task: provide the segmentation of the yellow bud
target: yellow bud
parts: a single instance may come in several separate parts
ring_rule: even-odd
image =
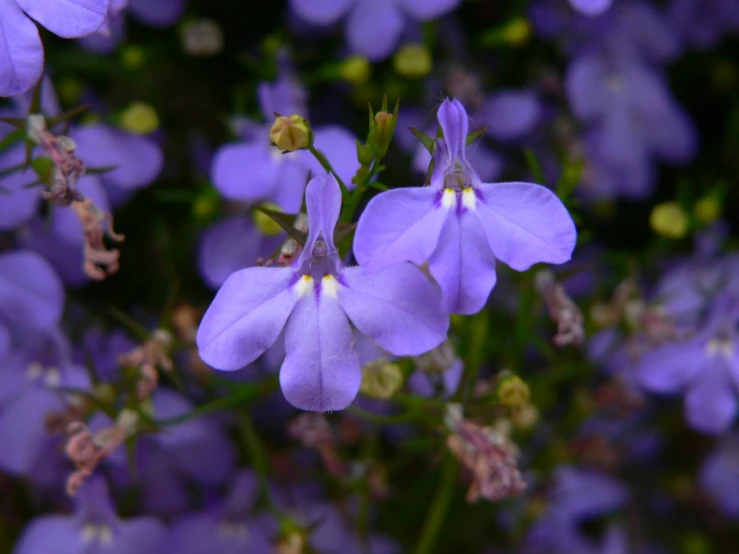
[[[145,54],[143,49],[137,46],[128,45],[123,48],[121,52],[122,65],[128,69],[137,69],[143,66],[145,61]]]
[[[354,55],[344,59],[339,68],[339,74],[342,79],[352,84],[357,85],[363,84],[368,80],[371,73],[371,65],[365,57],[358,55]]]
[[[503,31],[504,40],[509,43],[515,46],[521,46],[525,44],[530,40],[532,33],[531,24],[524,18],[516,18],[507,25]]]
[[[193,213],[198,217],[203,218],[207,218],[214,214],[216,210],[218,202],[218,198],[208,195],[202,195],[197,197],[193,205]]]
[[[151,133],[159,128],[159,120],[158,115],[154,108],[148,104],[141,102],[134,102],[127,107],[121,115],[120,122],[121,127],[126,130],[133,133],[142,135]]]
[[[521,408],[529,403],[530,393],[528,385],[516,375],[512,375],[503,379],[498,385],[497,390],[498,400],[505,406],[512,408]]]
[[[255,226],[259,229],[261,233],[267,236],[273,236],[281,234],[283,232],[283,228],[269,216],[260,210],[254,210],[253,215],[253,219]],[[271,203],[265,203],[261,205],[267,209],[274,211],[280,212],[282,211],[280,207]]]
[[[396,72],[405,77],[415,78],[427,75],[432,70],[432,60],[430,52],[425,46],[417,44],[409,43],[400,47],[394,56],[393,61],[393,65]]]
[[[312,144],[313,139],[312,132],[308,123],[305,119],[298,115],[293,115],[289,116],[278,116],[275,121],[269,133],[270,138],[275,145],[283,151],[292,152],[297,150],[306,149]]]
[[[651,228],[658,234],[668,238],[677,239],[684,237],[687,233],[689,228],[689,221],[687,215],[679,204],[675,202],[667,202],[657,205],[652,211],[649,221]]]
[[[696,217],[701,223],[708,224],[715,222],[720,216],[721,206],[717,198],[713,195],[709,195],[698,200],[694,207],[694,213]]]
[[[362,380],[360,391],[371,398],[386,399],[392,397],[400,388],[403,383],[403,373],[399,366],[389,362],[383,357],[364,366]]]

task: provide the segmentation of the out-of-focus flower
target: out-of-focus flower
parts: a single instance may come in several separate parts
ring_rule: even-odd
[[[359,55],[352,55],[343,60],[339,67],[339,74],[342,79],[355,85],[360,85],[364,83],[369,79],[371,72],[371,65],[366,57]]]
[[[383,357],[374,360],[366,364],[362,368],[362,382],[359,390],[365,395],[377,399],[387,399],[392,397],[395,393],[399,391],[403,384],[403,372],[399,366]]]
[[[400,47],[393,57],[393,65],[396,72],[405,77],[418,78],[426,75],[432,70],[432,61],[431,54],[425,46],[417,44],[409,43]]]
[[[555,280],[554,276],[548,269],[537,272],[535,279],[535,285],[538,292],[543,296],[551,317],[557,325],[557,333],[552,341],[560,347],[569,344],[578,345],[584,341],[584,319],[581,311],[569,296],[563,286]]]
[[[705,50],[715,46],[725,33],[732,32],[739,32],[739,5],[733,0],[672,0],[669,4],[668,12],[673,24],[686,42],[699,49]]]
[[[73,554],[100,554],[104,553],[121,554],[132,552],[139,554],[153,554],[160,552],[165,532],[164,526],[155,518],[148,516],[123,520],[119,518],[109,497],[107,485],[102,478],[94,478],[84,484],[75,498],[75,509],[72,515],[49,515],[37,517],[25,528],[12,554],[38,554],[42,552],[63,552]]]
[[[350,47],[355,51],[374,61],[387,58],[394,50],[407,24],[407,18],[416,21],[425,21],[440,17],[456,8],[460,0],[362,0],[291,0],[290,5],[293,11],[303,19],[315,25],[328,26],[338,21],[346,15],[346,27],[345,31]]]
[[[598,15],[604,12],[610,8],[614,1],[615,0],[569,0],[573,8],[584,14],[592,16]]]
[[[122,366],[136,367],[139,372],[139,380],[137,384],[137,392],[140,400],[149,397],[158,386],[159,378],[157,368],[161,368],[162,371],[169,372],[173,371],[173,363],[170,357],[170,353],[172,338],[168,331],[161,329],[157,329],[152,333],[151,337],[141,345],[130,351],[119,356],[119,361]]]
[[[441,286],[445,309],[453,313],[472,314],[482,309],[496,281],[495,262],[499,259],[520,272],[538,262],[563,263],[569,259],[576,240],[576,230],[566,208],[552,192],[544,187],[528,183],[483,183],[465,156],[469,117],[460,102],[447,99],[438,110],[438,117],[444,136],[435,142],[434,169],[429,187],[395,189],[384,192],[372,199],[360,218],[355,236],[354,253],[361,265],[378,266],[406,259],[418,265],[427,262],[431,274]]]
[[[356,337],[349,325],[350,319],[361,335],[365,335],[395,355],[417,355],[441,343],[447,335],[448,319],[441,311],[434,287],[417,268],[403,262],[385,266],[375,270],[358,267],[345,268],[339,259],[333,236],[341,205],[341,192],[333,175],[311,179],[306,191],[309,225],[307,242],[299,258],[289,267],[249,268],[236,272],[227,279],[202,320],[197,337],[199,352],[206,363],[223,370],[237,370],[252,362],[276,341],[284,330],[286,357],[280,372],[280,383],[286,399],[298,408],[316,411],[341,410],[353,401],[361,385],[361,370],[355,347]]]
[[[189,22],[184,25],[181,32],[183,48],[188,53],[195,56],[205,57],[215,55],[219,53],[223,50],[223,31],[216,21],[209,19],[200,19],[195,21]]]
[[[158,115],[152,106],[143,102],[134,102],[127,107],[121,114],[120,119],[121,128],[132,133],[139,135],[147,135],[157,130],[160,124]]]
[[[288,433],[290,437],[297,440],[305,447],[317,451],[324,463],[328,472],[332,475],[337,476],[347,475],[347,467],[337,455],[334,446],[334,441],[330,425],[323,414],[315,413],[303,413],[288,423]]]
[[[664,202],[654,207],[650,215],[649,222],[652,229],[660,235],[674,239],[679,239],[684,237],[688,233],[690,223],[687,215],[680,205],[676,202]]]
[[[722,438],[708,455],[701,466],[699,477],[701,487],[716,503],[725,515],[733,519],[739,519],[739,436],[733,433]]]
[[[117,249],[108,250],[104,243],[104,237],[108,237],[116,242],[123,242],[124,236],[113,231],[112,215],[104,212],[88,198],[81,201],[74,202],[71,207],[79,219],[83,229],[84,237],[83,255],[84,263],[83,267],[86,275],[94,280],[103,280],[106,276],[114,274],[119,268],[119,253]]]
[[[36,0],[7,0],[0,7],[0,26],[3,30],[3,40],[0,47],[0,97],[8,97],[23,93],[33,87],[41,78],[44,64],[44,52],[37,28],[29,17],[36,21],[53,33],[64,38],[78,38],[95,32],[104,21],[110,0],[58,0],[51,2]]]

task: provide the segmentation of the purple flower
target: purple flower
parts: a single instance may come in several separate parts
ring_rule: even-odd
[[[125,15],[128,10],[137,19],[143,23],[156,27],[169,27],[179,20],[185,8],[186,0],[110,0],[110,2],[105,20],[96,33],[90,35],[81,40],[81,44],[89,50],[100,53],[107,53],[112,51],[125,36]]]
[[[397,44],[401,34],[406,26],[406,17],[416,21],[425,21],[439,17],[455,9],[461,0],[290,0],[291,7],[300,17],[313,24],[320,25],[331,25],[346,15],[346,35],[352,49],[372,60],[382,60],[391,54]]]
[[[574,9],[584,14],[591,16],[599,15],[609,9],[613,3],[614,0],[568,0]]]
[[[716,434],[726,431],[732,424],[737,414],[739,390],[739,338],[737,328],[739,321],[739,297],[730,293],[718,294],[710,306],[704,323],[691,339],[679,342],[670,343],[650,351],[640,359],[636,370],[639,383],[646,389],[655,392],[669,394],[682,393],[685,397],[686,419],[692,427],[705,433]]]
[[[563,263],[569,260],[576,241],[575,226],[565,207],[552,192],[541,186],[529,183],[483,183],[466,158],[465,145],[468,129],[467,113],[461,103],[446,99],[439,109],[438,117],[445,138],[437,140],[431,185],[426,187],[397,189],[384,192],[372,199],[359,220],[353,251],[360,264],[377,267],[405,259],[419,265],[428,261],[430,273],[441,286],[444,306],[449,312],[467,314],[475,313],[483,307],[496,281],[495,263],[498,259],[521,272],[538,262]]]
[[[333,240],[333,235],[341,207],[341,192],[334,177],[329,175],[312,179],[306,189],[309,229],[308,239],[300,256],[292,266],[283,268],[260,267],[243,269],[228,278],[204,316],[197,334],[197,344],[201,356],[206,363],[223,370],[236,370],[250,363],[276,342],[284,328],[286,357],[280,371],[281,386],[287,400],[297,408],[319,411],[344,409],[354,400],[361,383],[360,363],[355,348],[356,336],[349,324],[350,319],[359,334],[367,336],[383,348],[396,355],[419,355],[445,340],[449,319],[440,309],[437,290],[416,267],[402,262],[375,269],[343,266]]]
[[[29,17],[36,21],[53,33],[64,38],[78,38],[92,33],[102,24],[106,14],[109,0],[56,0],[52,2],[45,0],[3,0],[0,4],[0,27],[2,31],[0,43],[0,97],[7,97],[22,93],[30,89],[41,78],[44,64],[44,53],[38,30]]]
[[[308,151],[300,151],[284,154],[269,140],[269,125],[257,125],[248,121],[245,126],[244,141],[222,146],[214,155],[211,177],[214,184],[224,198],[250,202],[272,202],[288,213],[297,213],[301,208],[305,184],[309,174],[320,175],[326,172]],[[262,114],[267,121],[273,121],[273,111],[285,115],[307,115],[306,93],[284,62],[280,79],[274,84],[260,83],[258,93]],[[315,146],[326,154],[340,178],[351,188],[351,178],[359,167],[356,155],[356,145],[354,137],[344,128],[334,125],[313,128]]]
[[[167,546],[174,552],[182,554],[201,554],[207,552],[213,552],[217,554],[238,554],[244,552],[256,554],[268,554],[273,552],[274,547],[265,535],[260,521],[249,516],[256,499],[258,482],[251,471],[243,470],[237,474],[230,487],[225,501],[221,504],[203,512],[182,517],[175,522],[167,538]]]
[[[739,3],[735,0],[672,0],[669,6],[669,15],[673,23],[686,42],[699,49],[708,49],[714,47],[726,32],[739,32]]]
[[[156,519],[149,516],[122,520],[118,517],[108,494],[107,486],[102,478],[92,478],[81,487],[76,496],[74,513],[70,515],[50,515],[38,517],[26,527],[12,554],[37,554],[43,552],[62,554],[128,554],[134,552],[138,554],[154,554],[161,551],[161,542],[165,535],[164,526]]]
[[[701,468],[699,478],[701,487],[709,494],[724,513],[733,519],[739,519],[739,436],[731,434],[723,438],[708,455]]]

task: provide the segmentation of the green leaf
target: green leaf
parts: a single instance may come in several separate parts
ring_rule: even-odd
[[[308,236],[304,233],[294,228],[293,224],[296,216],[287,214],[269,209],[263,206],[257,205],[254,208],[268,216],[277,223],[295,240],[302,246],[304,246]]]
[[[52,117],[47,118],[47,123],[50,128],[60,123],[64,122],[68,122],[77,117],[86,111],[90,108],[90,104],[85,104],[71,110],[67,112],[62,113]]]
[[[433,154],[434,146],[434,140],[430,137],[424,133],[410,126],[409,129],[416,138],[420,141],[430,154]]]
[[[529,171],[531,172],[533,177],[536,182],[543,185],[545,181],[543,172],[540,164],[535,154],[532,150],[528,149],[525,152],[525,156]]]
[[[479,138],[483,136],[489,127],[490,126],[485,126],[474,131],[468,134],[466,140],[466,145],[469,145],[475,141]]]
[[[16,129],[0,141],[0,153],[8,149],[16,143],[22,141],[25,136],[25,130],[21,129]]]

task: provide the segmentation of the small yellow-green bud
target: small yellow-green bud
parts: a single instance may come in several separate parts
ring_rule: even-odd
[[[422,77],[428,74],[432,68],[432,58],[430,52],[425,46],[419,44],[409,43],[400,47],[393,58],[393,66],[396,72],[405,77],[414,78]]]
[[[344,59],[339,68],[339,74],[342,79],[354,85],[360,85],[364,83],[369,79],[371,72],[371,65],[365,56],[354,55]]]
[[[516,18],[507,24],[503,31],[503,36],[505,41],[515,46],[523,46],[530,40],[532,33],[531,24],[524,18]]]
[[[275,221],[270,216],[259,210],[254,210],[253,215],[253,220],[255,225],[261,233],[267,236],[273,236],[281,234],[283,232],[283,228]],[[261,205],[267,209],[278,212],[282,211],[280,207],[271,203],[265,203]]]
[[[289,116],[278,116],[275,121],[269,133],[270,138],[275,145],[283,151],[290,152],[308,148],[311,146],[313,139],[312,131],[307,121],[299,115],[293,115]]]
[[[143,49],[137,46],[127,45],[121,50],[121,57],[122,65],[128,69],[137,69],[143,66],[145,62],[145,54]]]
[[[698,221],[705,224],[709,224],[715,222],[720,216],[721,206],[715,195],[711,194],[697,201],[694,207],[694,213]]]
[[[399,366],[390,362],[383,358],[380,358],[364,366],[360,391],[371,398],[386,399],[391,397],[399,390],[403,383],[403,373]]]
[[[689,222],[687,214],[677,202],[666,202],[658,205],[652,210],[649,221],[651,228],[658,234],[665,237],[675,239],[679,239],[683,237],[687,234],[689,227]]]
[[[507,407],[516,409],[523,407],[529,403],[530,393],[528,385],[516,375],[512,375],[503,379],[497,386],[497,394],[499,402]]]
[[[120,125],[123,129],[133,133],[143,135],[148,134],[158,129],[160,124],[157,112],[148,104],[141,102],[134,102],[127,107],[121,114]]]
[[[218,198],[211,195],[200,195],[195,200],[193,207],[193,212],[197,217],[204,218],[208,218],[214,214],[218,206]]]

